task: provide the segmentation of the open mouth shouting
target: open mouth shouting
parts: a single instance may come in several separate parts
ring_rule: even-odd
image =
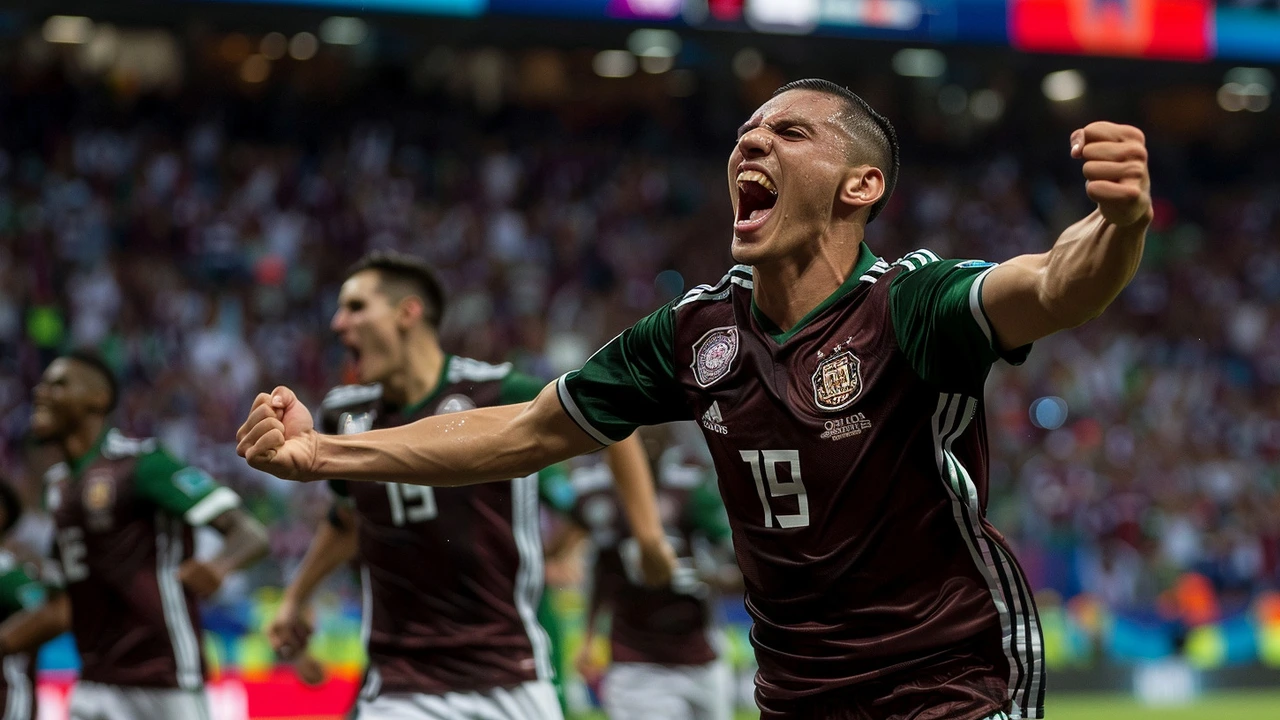
[[[736,179],[738,193],[737,214],[735,225],[735,232],[740,234],[753,232],[760,229],[771,215],[778,199],[778,190],[772,179],[762,171],[755,169],[746,169],[739,172]]]

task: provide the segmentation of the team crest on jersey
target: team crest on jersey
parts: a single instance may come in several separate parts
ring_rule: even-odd
[[[860,375],[860,360],[851,352],[845,351],[832,355],[819,363],[812,378],[815,402],[820,409],[828,411],[842,410],[855,402],[862,390],[862,383]]]
[[[738,329],[732,325],[711,330],[693,345],[694,359],[692,366],[696,382],[702,387],[708,387],[728,374],[739,350],[739,338]]]
[[[442,415],[474,409],[477,407],[476,403],[468,396],[461,394],[453,394],[448,396],[437,406],[435,415]]]
[[[114,480],[110,472],[105,471],[91,472],[85,479],[82,494],[82,500],[86,516],[86,526],[95,531],[107,530],[112,524],[112,511],[116,498],[116,492]]]

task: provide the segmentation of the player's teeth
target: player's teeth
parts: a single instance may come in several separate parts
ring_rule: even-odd
[[[755,182],[759,184],[771,193],[777,195],[777,190],[772,181],[765,175],[759,171],[749,170],[741,172],[737,178],[737,182],[740,186],[746,182]]]

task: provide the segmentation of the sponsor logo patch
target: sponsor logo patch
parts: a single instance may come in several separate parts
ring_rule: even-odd
[[[711,406],[702,416],[701,422],[704,427],[713,432],[723,435],[728,435],[728,428],[723,424],[723,416],[719,407],[718,401],[714,401]]]
[[[977,268],[990,267],[995,265],[997,263],[979,260],[969,260],[957,264],[956,267],[962,269]]]
[[[821,438],[836,441],[861,435],[865,431],[871,428],[872,424],[863,413],[856,413],[850,416],[831,420],[824,422],[824,431],[820,436]]]
[[[844,409],[853,404],[861,393],[860,360],[851,352],[846,350],[830,356],[819,363],[812,378],[815,402],[820,409],[827,411],[836,411]]]
[[[693,345],[694,360],[692,366],[696,382],[702,387],[707,387],[719,380],[729,373],[739,348],[739,336],[737,327],[729,326],[710,330]]]

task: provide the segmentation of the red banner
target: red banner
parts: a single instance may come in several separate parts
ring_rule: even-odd
[[[1011,0],[1009,25],[1012,45],[1024,51],[1129,56],[1191,60],[1206,60],[1211,56],[1212,8],[1211,0]]]

